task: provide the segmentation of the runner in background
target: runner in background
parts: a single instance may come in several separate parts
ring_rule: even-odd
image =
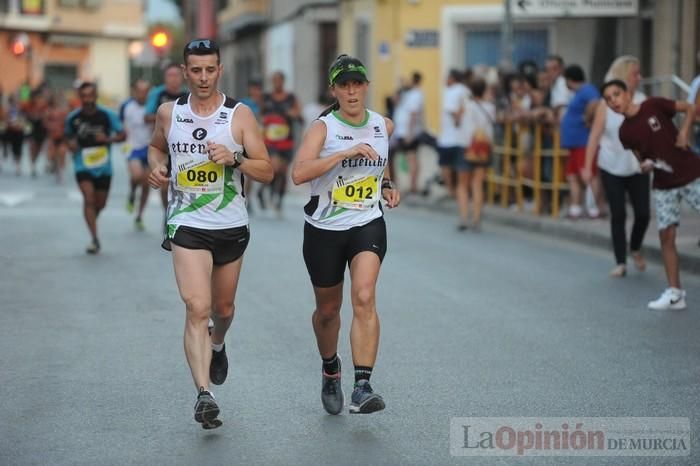
[[[148,147],[152,133],[150,126],[144,123],[146,109],[145,105],[150,86],[146,80],[137,80],[132,87],[132,97],[123,108],[123,117],[125,130],[127,134],[127,145],[130,149],[128,160],[128,167],[130,178],[130,188],[127,201],[127,210],[131,213],[134,209],[136,191],[140,188],[140,195],[138,209],[134,222],[135,230],[144,231],[144,225],[142,217],[147,203],[149,192],[147,177],[148,163]]]

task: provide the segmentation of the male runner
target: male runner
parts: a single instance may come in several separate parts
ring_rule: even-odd
[[[163,84],[151,89],[147,98],[144,121],[151,124],[156,121],[156,116],[157,110],[162,104],[174,101],[181,97],[188,94],[183,86],[183,77],[180,65],[171,62],[163,71]],[[168,191],[167,185],[161,189],[161,198],[164,209],[167,208],[168,198]]]
[[[97,104],[97,85],[91,82],[83,82],[78,89],[78,95],[82,106],[70,113],[66,119],[65,131],[69,149],[73,152],[73,163],[79,187],[84,199],[84,217],[92,238],[86,250],[87,254],[97,254],[101,248],[97,233],[97,218],[106,204],[112,176],[111,151],[111,144],[125,140],[126,136],[116,113]]]
[[[209,388],[209,381],[217,385],[225,381],[229,369],[223,340],[234,316],[234,300],[244,253],[249,240],[248,218],[244,197],[244,176],[269,184],[273,177],[273,170],[254,115],[248,107],[221,93],[217,87],[222,71],[218,44],[208,39],[191,40],[185,47],[183,71],[191,93],[159,107],[153,136],[148,151],[150,165],[153,169],[149,177],[149,184],[156,189],[169,183],[167,214],[167,234],[162,246],[172,252],[175,275],[181,297],[186,307],[184,343],[186,356],[198,394],[194,417],[206,430],[220,426],[219,408]],[[210,314],[215,322],[210,337],[206,329]],[[172,170],[168,176],[168,151],[172,160]]]
[[[141,194],[135,222],[135,228],[140,231],[145,230],[142,218],[149,194],[147,177],[148,161],[147,153],[152,132],[150,127],[144,123],[146,98],[150,87],[148,82],[141,79],[134,83],[132,91],[132,97],[123,108],[123,120],[127,135],[127,144],[130,149],[130,154],[128,158],[128,166],[130,177],[130,189],[127,201],[127,209],[130,213],[134,210],[135,197],[137,188],[141,187]]]

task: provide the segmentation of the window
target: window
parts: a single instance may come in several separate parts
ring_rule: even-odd
[[[501,62],[502,57],[501,40],[501,32],[498,28],[468,30],[466,34],[466,66],[471,67],[481,64],[491,66],[498,66]],[[515,26],[513,36],[513,53],[512,62],[514,66],[525,60],[534,60],[539,66],[543,66],[548,53],[548,41],[549,37],[547,29],[521,28]]]

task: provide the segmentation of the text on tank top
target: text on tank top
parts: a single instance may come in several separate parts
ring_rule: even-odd
[[[168,223],[206,229],[220,229],[246,225],[248,220],[243,193],[244,179],[242,174],[231,166],[217,164],[209,159],[208,142],[224,145],[231,152],[242,152],[244,147],[233,139],[231,127],[235,111],[240,103],[222,94],[223,102],[216,111],[205,117],[198,116],[192,110],[189,103],[189,95],[181,97],[174,105],[171,120],[171,126],[167,140],[172,163],[169,194],[168,213]]]

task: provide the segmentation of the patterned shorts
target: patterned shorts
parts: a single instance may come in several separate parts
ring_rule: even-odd
[[[653,190],[653,195],[655,204],[658,230],[663,230],[669,227],[680,223],[681,200],[684,200],[697,211],[700,212],[700,179],[697,179],[692,182],[684,186],[677,188],[665,190]]]

